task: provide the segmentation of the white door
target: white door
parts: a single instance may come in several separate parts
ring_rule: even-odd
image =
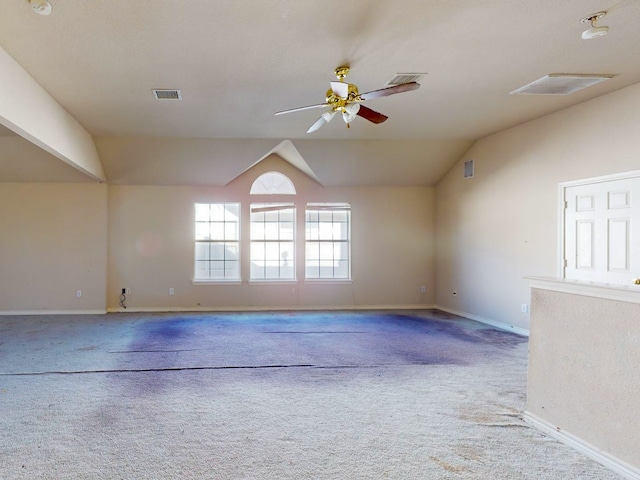
[[[565,278],[603,283],[633,285],[633,279],[640,278],[640,177],[634,177],[565,187],[564,191],[565,209],[564,235],[565,241]]]

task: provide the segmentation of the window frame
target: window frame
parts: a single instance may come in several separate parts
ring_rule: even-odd
[[[305,281],[312,282],[347,283],[352,282],[351,221],[351,204],[346,202],[308,202],[305,206],[305,236],[304,273]],[[340,266],[334,264],[347,261],[346,276],[335,276]],[[331,276],[323,275],[323,262],[333,263]],[[310,258],[309,251],[312,244],[317,244],[318,258]],[[336,221],[335,216],[336,212],[344,212],[346,216],[346,221]],[[317,267],[311,262],[317,262],[318,276],[309,276],[309,269]],[[331,221],[322,221],[320,212],[331,213]],[[324,236],[327,237],[327,227],[322,228],[322,224],[332,226],[328,229],[331,233],[331,238],[322,238],[324,229]],[[317,213],[319,219],[315,220],[310,219],[311,213]],[[317,234],[312,234],[312,227],[315,223]],[[340,252],[337,259],[335,253],[338,245]],[[344,228],[336,229],[336,225],[344,224]],[[323,248],[322,245],[332,245],[331,249]],[[322,256],[331,251],[331,258]],[[336,239],[335,235],[337,231],[342,233]],[[346,259],[342,256],[346,251]],[[343,233],[346,238],[341,238]]]
[[[297,223],[297,211],[295,202],[289,201],[276,202],[261,201],[249,203],[249,283],[297,283],[297,237],[296,233]],[[278,250],[278,258],[268,258],[269,249],[273,255],[274,247]],[[269,276],[268,269],[278,268],[278,276]],[[254,276],[254,269],[262,268],[263,276]],[[261,243],[263,248],[261,256],[255,254]],[[283,276],[283,267],[291,272],[291,276]],[[282,220],[281,215],[286,213],[291,220]],[[263,262],[262,267],[253,263]],[[277,267],[272,264],[278,262]],[[289,243],[290,248],[286,248]],[[285,264],[290,261],[290,265]]]
[[[242,213],[242,206],[240,202],[194,202],[194,234],[193,283],[202,284],[240,284],[242,281],[242,255],[241,251]],[[215,231],[212,224],[222,224],[222,236],[219,238],[199,238],[202,234],[198,234],[199,224],[209,223],[208,231],[210,236]],[[211,277],[211,266],[212,262],[221,262],[223,267],[223,277]],[[223,258],[220,260],[210,258],[212,257],[210,247],[215,244],[221,244],[223,248]],[[209,262],[209,277],[198,276],[198,262]],[[207,206],[209,210],[208,220],[199,220],[198,211],[199,206]],[[209,244],[209,251],[208,258],[199,258],[198,251],[201,244]],[[234,245],[236,250],[236,260],[227,260],[227,244]],[[236,221],[230,221],[226,219],[228,206],[233,206],[237,212]],[[212,217],[212,207],[221,207],[223,211],[223,215],[222,220],[217,220]],[[226,277],[227,271],[227,265],[232,262],[236,262],[236,276],[230,277]],[[227,228],[229,224],[235,224],[235,239],[231,239],[227,238]]]

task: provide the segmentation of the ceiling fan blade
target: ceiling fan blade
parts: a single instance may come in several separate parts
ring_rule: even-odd
[[[332,120],[336,113],[336,111],[329,111],[331,112],[326,112],[308,129],[306,133],[312,133],[316,131],[324,125],[328,123]]]
[[[329,106],[329,104],[327,103],[321,103],[323,104],[319,104],[301,107],[280,111],[273,114],[276,115],[280,115],[295,112],[306,110],[308,109],[321,108]]]
[[[360,105],[360,109],[357,113],[357,115],[375,124],[381,124],[389,118],[385,115],[375,111],[363,105]]]
[[[414,90],[418,89],[421,85],[416,82],[411,82],[407,83],[401,84],[381,89],[360,94],[360,99],[365,100],[382,97]]]
[[[349,84],[344,82],[342,82],[333,81],[331,82],[330,83],[332,92],[333,90],[334,95],[338,96],[342,98],[346,98],[348,97],[349,89]]]

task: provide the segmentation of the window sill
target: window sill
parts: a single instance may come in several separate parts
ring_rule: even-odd
[[[248,285],[290,285],[288,286],[294,285],[298,285],[299,282],[296,280],[278,280],[272,279],[258,280],[254,279],[248,281]]]
[[[353,279],[334,279],[322,278],[320,279],[305,279],[305,284],[311,284],[318,285],[316,284],[337,285],[349,285],[353,284]]]
[[[192,282],[193,285],[241,285],[243,281],[239,280],[215,280],[207,279],[203,280],[197,279],[193,279]]]

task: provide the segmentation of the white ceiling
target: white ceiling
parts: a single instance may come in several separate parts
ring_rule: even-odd
[[[46,18],[33,13],[26,0],[1,0],[0,5],[0,44],[52,97],[96,137],[196,137],[208,139],[272,139],[274,146],[283,140],[343,140],[361,144],[369,140],[407,140],[424,142],[426,168],[418,182],[434,184],[476,139],[640,81],[640,1],[627,0],[322,0],[50,0],[54,11]],[[311,110],[274,117],[275,111],[322,102],[336,66],[345,63],[352,65],[347,80],[358,85],[361,92],[381,88],[397,72],[427,72],[418,91],[367,101],[366,105],[391,117],[387,122],[376,126],[358,117],[349,130],[339,118],[312,135],[304,133],[322,111]],[[569,96],[511,96],[507,93],[549,73],[616,73],[614,79]],[[581,18],[600,10],[609,12],[599,23],[610,27],[609,36],[583,42]],[[156,101],[150,91],[154,88],[179,88],[183,101]],[[326,168],[321,179],[325,184],[340,184],[338,176]],[[122,159],[102,157],[108,179],[114,162],[121,168]],[[396,183],[415,184],[417,169],[407,169],[406,177]],[[393,168],[393,163],[375,159],[380,169]],[[355,158],[354,163],[372,160],[370,151],[367,158]],[[438,178],[426,174],[428,168],[438,171]],[[357,176],[358,164],[348,167]],[[371,183],[385,177],[384,170]]]

